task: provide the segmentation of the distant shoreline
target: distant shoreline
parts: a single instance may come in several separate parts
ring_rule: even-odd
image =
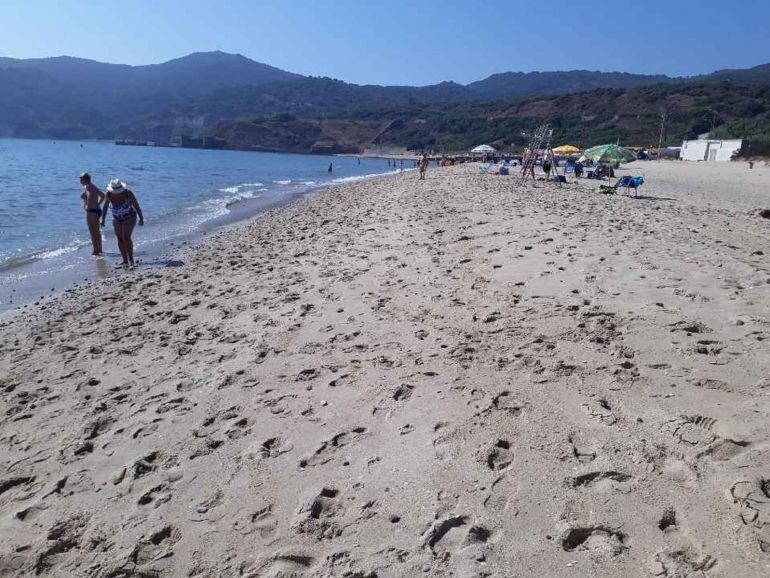
[[[387,158],[384,156],[347,153],[330,153],[302,150],[287,150],[279,149],[239,147],[232,146],[216,147],[190,147],[168,144],[140,144],[118,143],[122,139],[94,138],[68,138],[34,137],[0,136],[0,139],[15,140],[42,141],[47,141],[55,143],[60,142],[79,142],[83,143],[87,142],[111,144],[118,146],[131,146],[145,148],[166,148],[192,150],[216,151],[251,152],[258,153],[289,154],[332,157],[339,156],[357,156],[371,158]],[[147,143],[153,141],[135,141],[138,143]]]

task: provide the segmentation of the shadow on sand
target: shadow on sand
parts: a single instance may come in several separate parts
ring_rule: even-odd
[[[154,267],[173,268],[185,266],[183,260],[173,259],[153,259],[151,260],[142,260],[139,266],[143,268],[148,267]]]
[[[642,195],[635,196],[633,195],[629,195],[629,198],[633,199],[653,201],[675,201],[675,198],[665,197],[661,197]]]

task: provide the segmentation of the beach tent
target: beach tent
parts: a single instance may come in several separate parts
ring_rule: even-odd
[[[563,145],[553,149],[553,153],[561,155],[569,155],[579,153],[580,149],[572,145]]]
[[[483,144],[473,148],[470,152],[475,153],[492,153],[497,152],[495,148],[489,145]]]

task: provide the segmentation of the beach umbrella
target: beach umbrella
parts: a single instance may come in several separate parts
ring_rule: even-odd
[[[626,163],[637,159],[635,153],[621,146],[613,144],[606,144],[590,148],[584,151],[583,155],[594,162],[599,162],[612,164],[617,163]]]
[[[477,146],[472,149],[471,150],[472,153],[492,153],[497,152],[495,148],[489,145],[483,144],[478,146]]]
[[[580,149],[572,145],[563,145],[553,149],[554,153],[562,155],[569,155],[579,153]]]
[[[583,155],[588,158],[596,162],[610,164],[631,162],[637,159],[636,153],[618,145],[612,144],[606,144],[590,148],[584,151]],[[611,176],[610,181],[611,184]]]

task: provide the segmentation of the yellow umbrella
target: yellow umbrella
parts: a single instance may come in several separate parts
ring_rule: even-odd
[[[581,149],[571,145],[563,145],[554,149],[553,148],[553,152],[557,154],[564,154],[566,155],[579,153]]]

